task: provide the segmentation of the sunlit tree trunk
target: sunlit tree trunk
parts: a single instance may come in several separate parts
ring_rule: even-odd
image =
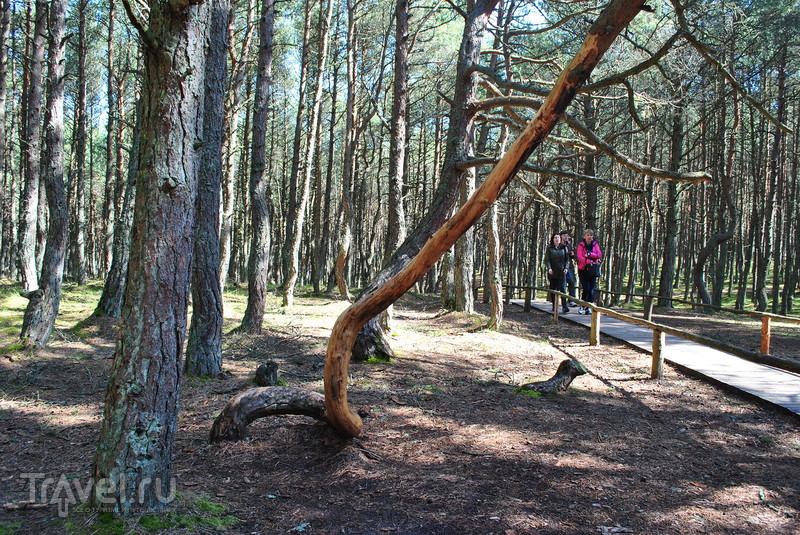
[[[210,27],[207,34],[206,51],[203,124],[203,142],[199,172],[195,222],[194,255],[192,265],[192,296],[193,310],[186,350],[185,371],[187,375],[215,377],[222,373],[222,342],[223,304],[219,270],[220,266],[219,222],[221,189],[223,129],[219,128],[224,121],[224,105],[227,77],[228,29],[230,6],[229,0],[207,0],[210,12]]]
[[[36,255],[40,191],[40,166],[43,70],[48,2],[44,0],[37,0],[35,19],[30,47],[30,55],[26,64],[27,78],[25,99],[25,130],[21,149],[24,155],[24,176],[20,202],[19,229],[17,242],[19,267],[24,289],[29,292],[38,288],[38,279]]]
[[[189,293],[196,195],[200,158],[199,140],[203,137],[203,89],[205,46],[209,11],[206,5],[167,4],[156,0],[150,0],[147,22],[137,18],[137,13],[128,8],[128,14],[144,45],[143,106],[137,194],[127,285],[119,338],[105,398],[103,417],[94,468],[95,485],[106,492],[95,496],[96,506],[126,514],[162,507],[173,485],[171,465],[179,404],[180,363],[185,335]]]
[[[42,182],[47,194],[49,209],[49,223],[39,288],[29,294],[29,302],[24,314],[21,338],[24,344],[36,347],[45,347],[54,328],[60,304],[61,290],[67,245],[68,223],[68,213],[64,180],[64,141],[63,136],[64,68],[66,0],[51,0],[50,5],[49,27],[50,31],[48,86],[45,120],[45,144]]]
[[[274,0],[263,0],[259,29],[259,42],[258,67],[252,127],[252,150],[249,188],[251,205],[252,239],[248,265],[248,301],[240,329],[249,333],[260,333],[266,305],[266,296],[271,256],[271,216],[270,212],[271,194],[265,170],[266,166],[266,138],[267,120],[269,109],[275,9]]]

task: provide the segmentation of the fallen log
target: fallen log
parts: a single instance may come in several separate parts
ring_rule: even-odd
[[[561,362],[554,376],[549,380],[524,384],[518,387],[516,391],[523,391],[528,392],[533,391],[541,393],[554,393],[566,391],[569,386],[575,377],[588,373],[588,371],[579,361],[567,359]]]
[[[324,422],[329,423],[325,415],[325,400],[323,394],[296,387],[277,387],[253,388],[236,395],[225,405],[213,424],[209,439],[213,443],[225,440],[236,441],[244,438],[247,426],[256,419],[270,416],[291,414],[308,416]]]

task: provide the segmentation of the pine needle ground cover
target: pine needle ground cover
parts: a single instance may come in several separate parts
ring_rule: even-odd
[[[215,415],[235,393],[252,386],[254,370],[264,360],[276,360],[285,384],[320,390],[327,333],[346,304],[326,297],[299,297],[290,310],[280,308],[278,296],[271,299],[262,336],[226,335],[222,379],[184,379],[174,467],[176,497],[165,510],[127,519],[108,518],[74,506],[61,518],[58,503],[20,510],[0,508],[0,533],[345,533],[481,534],[690,533],[790,534],[800,529],[800,424],[797,419],[668,368],[662,384],[649,380],[649,356],[603,337],[601,348],[589,347],[586,329],[563,322],[556,328],[548,315],[510,308],[501,332],[480,330],[487,317],[441,312],[436,298],[408,294],[396,307],[392,339],[398,358],[393,362],[352,365],[349,398],[366,416],[363,436],[342,442],[323,425],[302,417],[277,417],[253,422],[248,441],[208,445],[207,436]],[[9,504],[29,500],[28,473],[84,484],[90,476],[116,328],[113,321],[88,319],[99,287],[68,287],[54,340],[48,350],[32,353],[15,350],[13,328],[21,313],[13,291],[3,292],[0,367],[0,501]],[[589,369],[562,395],[529,397],[513,391],[518,384],[550,377],[560,361],[575,357]],[[243,309],[241,291],[226,294],[226,333],[237,325]]]

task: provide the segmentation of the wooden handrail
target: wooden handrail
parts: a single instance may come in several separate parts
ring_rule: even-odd
[[[649,328],[654,331],[662,332],[730,353],[750,361],[775,367],[796,373],[800,373],[800,363],[772,355],[757,352],[725,343],[715,339],[701,335],[685,332],[673,327],[634,317],[572,297],[565,293],[542,287],[534,287],[531,289],[554,294],[573,301],[584,307],[592,308],[594,314],[598,313],[603,314],[631,323]]]
[[[796,324],[800,324],[800,318],[798,318],[766,312],[735,309],[708,304],[695,302],[677,298],[665,297],[657,295],[652,295],[621,292],[613,292],[608,290],[594,289],[597,292],[629,297],[639,297],[645,299],[661,299],[676,302],[693,306],[709,308],[720,311],[744,315],[761,318],[768,317],[776,321]]]

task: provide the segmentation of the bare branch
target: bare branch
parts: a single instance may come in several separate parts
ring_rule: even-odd
[[[160,46],[159,42],[150,31],[142,22],[139,17],[134,11],[129,0],[122,0],[123,6],[130,21],[133,26],[137,31],[142,39],[145,45],[152,50],[158,50]]]
[[[670,0],[676,12],[679,25],[682,31],[682,35],[698,52],[711,65],[727,80],[738,93],[770,122],[778,128],[789,134],[794,134],[794,131],[788,126],[782,123],[765,109],[759,102],[755,100],[727,69],[718,61],[713,56],[713,50],[695,38],[690,30],[684,15],[684,8],[680,4],[679,0]]]
[[[599,177],[584,175],[563,170],[526,164],[521,167],[521,170],[544,175],[549,175],[572,179],[594,184],[627,194],[638,196],[645,194],[645,190],[623,186]],[[499,160],[492,158],[476,158],[460,163],[456,166],[460,169],[465,169],[475,167],[482,165],[495,165]],[[557,208],[559,206],[545,196],[537,189],[520,178],[516,179],[536,195],[540,196],[541,200],[552,207]]]

